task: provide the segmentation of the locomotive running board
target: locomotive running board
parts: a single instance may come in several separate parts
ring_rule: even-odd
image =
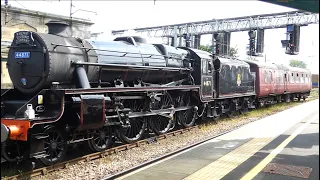
[[[99,93],[109,93],[122,92],[120,93],[127,92],[135,92],[152,91],[156,91],[175,90],[181,90],[186,89],[191,90],[195,90],[199,91],[200,87],[201,86],[195,85],[183,85],[185,86],[181,86],[163,87],[140,87],[130,87],[118,88],[114,87],[106,88],[99,88],[81,89],[64,89],[66,95],[67,94],[80,94]]]

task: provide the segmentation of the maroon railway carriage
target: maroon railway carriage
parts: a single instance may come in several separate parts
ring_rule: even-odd
[[[260,105],[284,101],[289,102],[293,100],[293,98],[304,99],[310,94],[311,88],[311,71],[300,68],[289,67],[284,65],[272,64],[250,61],[245,61],[250,64],[250,70],[256,73],[256,85],[255,83],[257,99]]]
[[[308,70],[302,69],[300,68],[290,67],[288,71],[287,72],[286,87],[286,91],[289,93],[296,94],[297,97],[298,95],[298,99],[301,96],[305,97],[306,95],[310,93],[312,87],[311,76],[311,72]]]

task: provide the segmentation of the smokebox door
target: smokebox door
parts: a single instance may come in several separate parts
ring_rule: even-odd
[[[45,68],[45,59],[43,50],[36,40],[32,46],[28,43],[14,43],[20,38],[24,35],[25,41],[32,42],[27,40],[32,37],[32,32],[19,32],[15,34],[14,42],[13,46],[17,46],[11,49],[9,53],[8,63],[7,63],[10,76],[13,82],[15,82],[15,86],[19,86],[25,89],[33,88],[39,84],[43,77]]]

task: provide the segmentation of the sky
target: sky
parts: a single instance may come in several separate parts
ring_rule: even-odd
[[[182,1],[156,0],[155,5],[153,0],[133,1],[88,1],[72,0],[73,7],[72,12],[78,11],[72,16],[88,19],[95,23],[90,30],[93,32],[104,32],[99,38],[103,40],[111,40],[115,38],[111,34],[111,30],[132,29],[139,27],[147,27],[205,20],[236,17],[292,11],[296,11],[294,9],[258,1],[257,0],[235,1],[228,0],[226,1],[210,0],[204,1]],[[281,47],[281,40],[285,40],[285,29],[274,29],[265,31],[265,56],[257,59],[282,64],[288,64],[290,59],[296,59],[305,61],[309,69],[314,73],[319,73],[319,24],[301,27],[300,53],[296,56],[288,55],[284,53],[285,49]],[[52,1],[46,0],[22,1],[8,0],[10,5],[21,8],[68,16],[70,15],[70,0]],[[246,58],[246,47],[248,43],[248,36],[247,32],[237,32],[231,34],[231,47],[237,47],[239,52],[239,58]],[[212,35],[203,35],[201,38],[201,45],[211,44]],[[0,2],[4,5],[4,0]],[[95,13],[84,11],[94,11]]]

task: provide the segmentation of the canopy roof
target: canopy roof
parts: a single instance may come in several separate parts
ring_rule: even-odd
[[[259,0],[261,1],[275,4],[288,7],[291,8],[302,10],[315,13],[319,13],[319,0],[281,0]]]

